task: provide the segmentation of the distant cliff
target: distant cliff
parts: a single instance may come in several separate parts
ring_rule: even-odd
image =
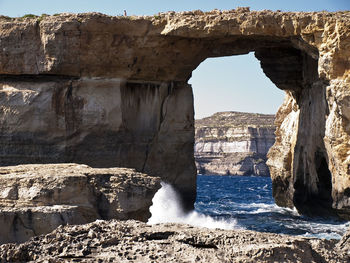
[[[232,175],[247,175],[270,176],[269,170],[266,164],[266,155],[270,147],[274,144],[275,136],[274,115],[236,112],[218,112],[211,116],[201,119],[195,121],[195,158],[198,173],[203,174]]]

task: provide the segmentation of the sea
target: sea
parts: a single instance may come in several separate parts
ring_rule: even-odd
[[[161,188],[156,194],[153,199],[153,204],[150,209],[152,215],[148,222],[149,224],[174,222],[175,223],[184,223],[200,227],[227,229],[244,229],[265,232],[331,239],[340,239],[350,226],[350,222],[338,220],[339,219],[312,218],[301,215],[295,210],[287,208],[283,208],[276,205],[272,196],[272,183],[270,177],[244,176],[225,176],[197,175],[197,197],[194,211],[187,213],[183,211],[177,195],[171,185],[163,183]]]

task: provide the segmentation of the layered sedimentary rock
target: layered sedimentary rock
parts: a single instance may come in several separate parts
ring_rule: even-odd
[[[228,11],[166,13],[151,17],[112,17],[96,13],[86,14],[70,14],[22,19],[1,18],[0,27],[0,127],[1,165],[36,162],[73,162],[86,163],[97,167],[115,166],[132,167],[173,184],[180,193],[187,208],[193,207],[196,191],[196,173],[193,155],[194,138],[193,101],[191,87],[186,83],[192,72],[205,58],[244,54],[254,52],[267,76],[281,89],[286,91],[287,98],[277,114],[276,142],[268,156],[275,200],[279,205],[297,208],[301,213],[314,214],[335,212],[349,219],[350,211],[350,160],[349,156],[350,126],[350,59],[350,12],[336,12],[287,13],[266,11],[250,12],[248,8]]]
[[[0,168],[0,244],[11,242],[23,242],[34,236],[49,233],[60,225],[71,224],[82,224],[94,221],[98,219],[119,219],[123,220],[132,218],[145,221],[150,217],[149,207],[152,203],[152,199],[155,193],[160,187],[160,178],[150,177],[145,174],[138,173],[131,169],[121,168],[105,168],[101,169],[91,168],[87,165],[67,164],[50,164],[48,165],[24,165],[4,167]]]
[[[0,259],[6,262],[45,262],[50,261],[109,262],[214,262],[312,262],[327,262],[342,263],[349,262],[350,256],[343,244],[346,240],[341,240],[338,245],[336,240],[325,240],[273,234],[239,230],[211,230],[204,228],[198,228],[177,224],[161,224],[152,226],[136,221],[104,221],[100,220],[89,224],[77,226],[68,226],[60,227],[48,235],[35,238],[21,245],[7,244],[0,246]]]
[[[190,121],[192,117],[192,92],[190,87],[178,89],[175,84],[130,82],[120,79],[108,79],[76,78],[57,76],[3,76],[0,89],[0,121],[1,125],[0,138],[0,165],[14,165],[24,163],[49,163],[70,162],[87,164],[93,167],[130,167],[142,172],[149,171],[152,176],[163,176],[173,181],[182,177],[192,192],[195,186],[194,177],[195,170],[190,169],[194,164],[186,169],[182,167],[187,161],[186,156],[192,160],[192,130]],[[188,106],[176,111],[177,105],[183,103]],[[175,163],[180,164],[177,170],[172,170]],[[167,135],[178,132],[182,132],[172,137]],[[183,155],[173,157],[182,151]]]
[[[269,176],[269,170],[266,164],[266,155],[271,146],[274,144],[274,133],[275,129],[274,124],[274,115],[270,115],[236,112],[219,112],[211,116],[199,120],[195,120],[195,159],[198,173],[203,174],[230,175],[246,175]]]

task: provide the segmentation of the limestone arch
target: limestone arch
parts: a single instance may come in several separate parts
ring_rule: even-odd
[[[95,167],[117,166],[134,168],[172,183],[179,191],[187,208],[193,207],[196,186],[193,153],[193,101],[191,88],[187,83],[192,71],[207,57],[237,55],[255,51],[265,73],[278,87],[287,91],[287,97],[277,115],[277,140],[269,155],[269,164],[273,175],[276,204],[296,207],[306,214],[314,204],[309,200],[320,199],[316,206],[329,211],[333,208],[345,217],[350,218],[350,159],[348,153],[350,137],[349,46],[350,27],[348,12],[287,13],[267,11],[249,11],[249,7],[236,10],[203,12],[199,11],[177,13],[171,12],[155,17],[112,17],[98,13],[82,14],[62,14],[58,16],[47,16],[39,21],[35,18],[0,20],[0,80],[2,87],[0,101],[1,140],[0,165],[27,163],[70,162],[85,163]],[[290,63],[281,63],[281,54],[288,54]],[[331,188],[332,206],[330,209],[329,184]]]
[[[264,73],[277,87],[285,91],[288,98],[293,100],[293,106],[289,100],[281,106],[280,111],[286,116],[285,109],[289,107],[290,114],[298,114],[298,122],[295,126],[297,139],[293,138],[282,138],[281,129],[277,131],[276,146],[271,149],[269,157],[278,154],[279,147],[285,143],[295,151],[289,169],[283,171],[274,166],[273,162],[269,161],[273,182],[273,195],[278,205],[297,208],[300,212],[311,215],[327,213],[332,209],[332,191],[331,174],[328,168],[328,158],[323,139],[325,130],[324,130],[327,111],[326,92],[327,80],[319,78],[318,69],[318,51],[315,47],[311,46],[299,38],[265,37],[253,35],[233,38],[211,39],[201,49],[207,51],[200,54],[205,54],[205,59],[201,58],[200,63],[209,57],[232,56],[246,54],[252,51],[260,62]],[[310,126],[311,116],[305,116],[304,111],[317,113],[317,118],[322,121],[316,127]],[[291,157],[290,153],[282,157],[286,160]],[[316,105],[312,105],[316,96],[316,101],[321,102]],[[300,98],[310,97],[306,102]],[[304,129],[298,129],[298,125],[302,125]],[[300,112],[301,104],[305,109]],[[277,118],[277,122],[286,122]],[[312,177],[315,182],[309,182]],[[282,115],[279,111],[277,115]],[[309,139],[313,143],[308,143]]]

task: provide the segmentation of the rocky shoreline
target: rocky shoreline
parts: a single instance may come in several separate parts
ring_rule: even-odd
[[[258,232],[238,229],[234,230],[208,229],[173,223],[150,225],[131,218],[147,221],[150,215],[149,209],[154,195],[160,187],[160,178],[148,176],[126,168],[92,168],[86,165],[74,164],[44,164],[40,165],[25,165],[0,167],[0,244],[0,262],[163,262],[316,262],[348,262],[350,258],[350,230],[340,240],[328,240]]]
[[[71,225],[61,226],[49,234],[33,238],[21,245],[7,244],[0,246],[0,262],[212,262],[296,262],[319,263],[323,262],[334,263],[345,263],[350,261],[350,231],[340,240],[328,240],[257,232],[244,230],[213,230],[178,224],[164,224],[150,225],[137,221],[98,220],[92,223],[75,226]]]

